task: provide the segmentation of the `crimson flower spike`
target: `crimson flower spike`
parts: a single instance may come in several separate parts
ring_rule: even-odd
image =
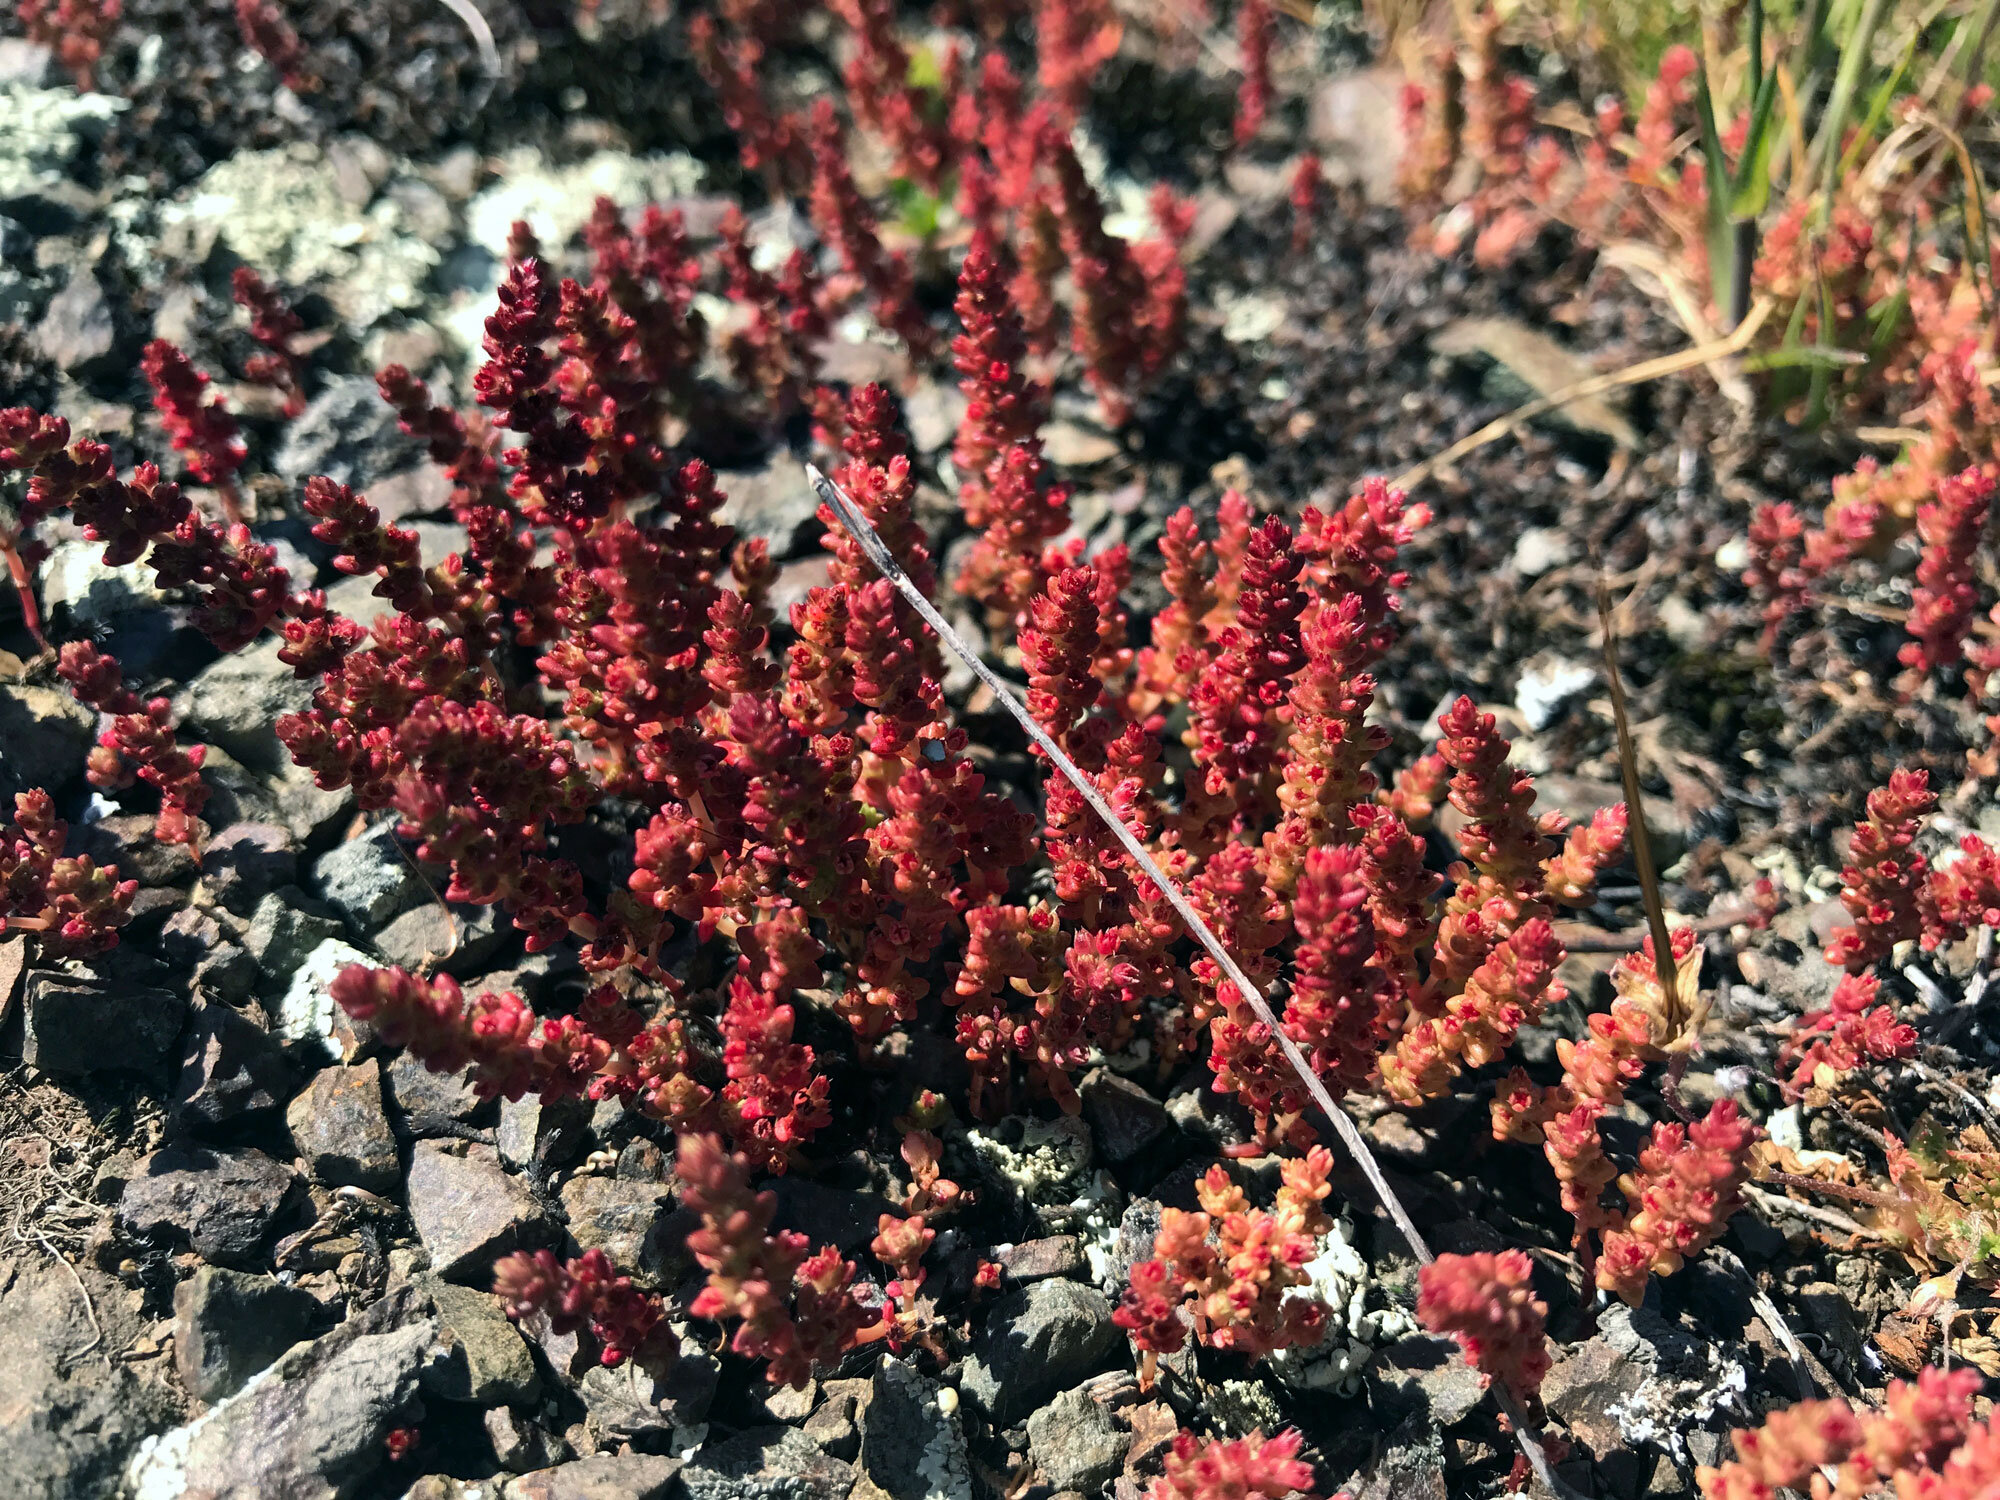
[[[1368,1180],[1421,1266],[1437,1259],[1392,1188],[1358,1128],[1334,1100],[1298,1046],[1285,1031],[1261,988],[1251,981],[1179,887],[1166,874],[1084,774],[1029,713],[1015,693],[988,666],[908,578],[863,513],[843,491],[812,464],[805,465],[808,478],[819,499],[831,509],[871,563],[890,581],[939,637],[989,689],[1118,839],[1127,854],[1158,890],[1263,1023]],[[1553,1473],[1536,1428],[1512,1393],[1496,1382],[1493,1391],[1535,1475],[1555,1495],[1573,1500],[1576,1493]]]

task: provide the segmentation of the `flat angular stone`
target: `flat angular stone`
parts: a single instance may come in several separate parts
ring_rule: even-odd
[[[273,1226],[301,1190],[300,1180],[291,1169],[251,1147],[219,1148],[169,1146],[144,1159],[128,1182],[118,1204],[118,1217],[127,1229],[138,1234],[168,1234],[189,1244],[202,1259],[213,1264],[248,1267],[257,1263]]]
[[[172,992],[133,984],[40,972],[28,975],[24,991],[26,1019],[22,1061],[47,1073],[72,1076],[107,1071],[149,1072],[167,1063],[187,1013],[187,1001]]]
[[[680,1460],[657,1455],[635,1454],[599,1455],[518,1476],[506,1482],[500,1493],[504,1500],[668,1500],[676,1491],[676,1480],[682,1468]]]
[[[479,1096],[474,1086],[472,1065],[451,1073],[434,1073],[408,1053],[401,1053],[388,1063],[383,1072],[387,1098],[411,1133],[420,1137],[453,1133],[455,1127],[495,1113],[494,1100]]]
[[[1122,1342],[1107,1300],[1097,1289],[1066,1280],[1049,1280],[1009,1293],[992,1303],[964,1367],[960,1387],[964,1395],[982,1404],[998,1426],[1012,1425],[1055,1392],[1102,1368]]]
[[[220,1003],[197,1004],[181,1042],[181,1067],[171,1095],[174,1114],[185,1126],[212,1128],[232,1123],[247,1123],[275,1117],[299,1082],[278,1041],[240,1012]]]
[[[399,1162],[395,1139],[384,1108],[380,1064],[370,1057],[352,1066],[332,1066],[319,1071],[290,1105],[286,1116],[296,1146],[314,1180],[328,1186],[354,1186],[378,1193],[392,1192],[399,1181]]]
[[[539,1392],[539,1373],[525,1340],[506,1314],[497,1295],[425,1276],[420,1283],[435,1307],[445,1356],[424,1378],[424,1389],[442,1399],[483,1405],[531,1403]]]
[[[190,1394],[213,1403],[233,1394],[304,1336],[321,1304],[310,1293],[267,1277],[204,1265],[174,1289],[174,1354],[177,1368]]]
[[[495,1259],[520,1247],[545,1244],[554,1237],[548,1219],[519,1180],[506,1173],[494,1148],[473,1143],[458,1154],[439,1141],[419,1141],[414,1148],[406,1185],[409,1213],[438,1277],[472,1284],[487,1276]]]

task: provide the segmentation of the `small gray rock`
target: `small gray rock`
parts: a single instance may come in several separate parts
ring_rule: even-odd
[[[343,936],[344,931],[336,918],[308,909],[320,905],[302,892],[289,888],[264,896],[257,904],[243,944],[263,973],[276,980],[290,976],[321,943]]]
[[[1248,1113],[1233,1095],[1220,1095],[1196,1083],[1189,1083],[1174,1093],[1166,1103],[1167,1114],[1192,1142],[1218,1150],[1248,1143],[1254,1136],[1254,1126]]]
[[[111,1071],[149,1072],[162,1066],[170,1056],[188,1010],[186,1000],[170,992],[143,986],[43,972],[29,974],[24,992],[26,1023],[22,1060],[45,1072],[66,1076]]]
[[[296,875],[297,851],[290,830],[265,823],[238,822],[219,831],[203,852],[202,879],[213,901],[238,916],[251,916],[267,893],[292,885]]]
[[[1095,1492],[1121,1472],[1130,1438],[1120,1431],[1105,1408],[1081,1389],[1066,1390],[1027,1419],[1029,1450],[1039,1468],[1041,1481],[1057,1491]]]
[[[1074,1235],[1056,1235],[1001,1248],[994,1253],[994,1258],[1010,1281],[1020,1285],[1053,1277],[1074,1278],[1083,1275],[1087,1264],[1080,1241]]]
[[[1019,1420],[1057,1390],[1073,1384],[1107,1364],[1122,1342],[1107,1300],[1097,1289],[1066,1280],[1049,1280],[1009,1293],[991,1304],[964,1368],[960,1390],[985,1408],[997,1425],[1005,1426]]]
[[[539,1374],[527,1344],[492,1293],[424,1277],[421,1285],[433,1302],[439,1321],[439,1336],[446,1349],[445,1358],[425,1375],[424,1389],[442,1399],[483,1405],[532,1402],[539,1392]]]
[[[559,1446],[544,1429],[531,1418],[504,1406],[488,1408],[483,1415],[483,1426],[496,1458],[502,1468],[512,1473],[521,1474],[548,1467]]]
[[[1140,1085],[1103,1067],[1091,1071],[1080,1091],[1084,1116],[1091,1126],[1098,1154],[1115,1165],[1129,1161],[1173,1127],[1166,1108]]]
[[[258,967],[254,959],[240,944],[223,942],[206,951],[193,966],[190,977],[191,988],[195,994],[209,1001],[239,1006],[251,997],[258,978]]]
[[[325,900],[360,932],[373,933],[393,917],[428,897],[426,888],[395,841],[392,822],[383,822],[320,856],[313,869]]]
[[[663,1378],[657,1378],[637,1361],[627,1360],[613,1368],[598,1364],[584,1372],[577,1391],[586,1406],[589,1430],[601,1446],[613,1448],[629,1444],[643,1448],[661,1447],[671,1442],[674,1429],[696,1426],[706,1418],[721,1374],[716,1360],[689,1341]]]
[[[513,1171],[525,1171],[537,1165],[545,1169],[567,1166],[580,1156],[587,1142],[591,1110],[586,1100],[559,1100],[545,1106],[536,1095],[528,1095],[518,1100],[501,1100],[496,1141],[503,1162]]]
[[[884,1356],[875,1373],[871,1398],[861,1427],[860,1464],[867,1477],[896,1500],[971,1500],[973,1492],[966,1443],[955,1402],[949,1412],[940,1404],[938,1385],[895,1356]]]
[[[156,585],[152,571],[142,561],[116,566],[105,564],[102,544],[77,541],[57,544],[39,568],[44,606],[50,618],[90,632],[125,632],[129,641],[137,630],[156,640],[170,628],[166,596]]]
[[[1162,1204],[1151,1198],[1134,1198],[1126,1206],[1115,1241],[1110,1267],[1113,1284],[1121,1287],[1127,1284],[1132,1266],[1152,1257],[1154,1243],[1161,1224]]]
[[[153,835],[156,821],[151,814],[112,814],[78,830],[76,837],[80,852],[87,854],[102,865],[116,865],[121,876],[137,879],[143,887],[173,886],[192,879],[198,869],[193,853],[187,845],[160,840]]]
[[[385,1111],[379,1062],[371,1057],[351,1066],[332,1066],[319,1071],[287,1109],[287,1121],[297,1148],[314,1180],[326,1186],[356,1186],[375,1193],[392,1192],[400,1178],[396,1142]]]
[[[286,763],[288,755],[276,735],[275,724],[282,715],[304,711],[311,706],[313,684],[299,680],[277,656],[285,642],[275,636],[218,659],[190,681],[181,701],[186,734],[219,745],[245,767],[274,770]]]
[[[801,482],[801,470],[789,455],[781,454],[760,470],[717,473],[717,482],[727,497],[718,519],[735,527],[739,537],[766,540],[773,559],[781,561],[799,552],[817,533],[818,500],[811,487]]]
[[[562,1185],[561,1196],[569,1221],[570,1234],[583,1250],[600,1249],[644,1286],[660,1287],[694,1267],[682,1246],[661,1244],[659,1230],[670,1211],[671,1199],[661,1185],[598,1176],[577,1176]]]
[[[170,1100],[175,1116],[184,1126],[211,1128],[230,1123],[247,1123],[273,1117],[296,1087],[297,1079],[278,1042],[245,1015],[221,1003],[197,1004],[182,1040],[181,1068]]]
[[[804,1422],[801,1432],[823,1452],[834,1458],[852,1462],[859,1454],[859,1431],[856,1418],[864,1396],[872,1395],[872,1382],[861,1380],[827,1382],[821,1403]]]
[[[395,917],[374,936],[374,945],[387,963],[415,970],[429,959],[443,972],[461,976],[480,969],[514,931],[510,923],[503,922],[496,907],[455,904],[447,908],[426,895],[426,899]]]
[[[203,1265],[174,1289],[175,1361],[187,1390],[200,1400],[213,1403],[233,1394],[304,1336],[320,1306],[310,1293],[267,1277]]]
[[[409,1212],[436,1274],[452,1281],[475,1282],[488,1274],[496,1258],[524,1246],[543,1244],[554,1238],[551,1225],[525,1187],[504,1170],[493,1148],[476,1144],[455,1155],[439,1142],[419,1140],[413,1152],[406,1185]]]
[[[215,1148],[171,1146],[152,1153],[128,1182],[118,1205],[118,1218],[125,1228],[136,1234],[166,1234],[190,1244],[205,1262],[243,1267],[256,1264],[271,1228],[302,1187],[294,1172],[253,1147]]]
[[[273,1011],[273,1029],[301,1054],[319,1059],[354,1060],[375,1033],[364,1023],[355,1023],[335,1004],[331,989],[338,976],[352,965],[374,966],[370,955],[337,938],[326,939],[313,948],[287,979]],[[267,990],[265,997],[268,1007],[271,996]]]
[[[1548,1409],[1598,1454],[1611,1452],[1624,1442],[1618,1421],[1607,1413],[1610,1407],[1635,1395],[1648,1374],[1641,1364],[1614,1349],[1604,1336],[1599,1333],[1555,1361],[1545,1378],[1541,1393]]]
[[[399,1053],[383,1072],[388,1100],[410,1133],[419,1137],[457,1134],[455,1127],[492,1115],[495,1101],[480,1096],[474,1086],[472,1064],[452,1073],[434,1073],[408,1053]]]
[[[520,1475],[506,1482],[500,1493],[504,1500],[668,1500],[675,1492],[675,1482],[683,1467],[680,1460],[657,1455],[632,1453],[617,1455],[599,1455]]]
[[[1441,1431],[1453,1427],[1472,1413],[1485,1395],[1486,1381],[1468,1364],[1455,1340],[1417,1333],[1379,1352],[1366,1371],[1372,1404],[1392,1422],[1400,1422],[1412,1416],[1422,1417]]]
[[[66,287],[52,299],[33,335],[35,350],[66,374],[83,375],[109,359],[118,345],[117,322],[109,296],[95,271],[83,270],[74,275]]]
[[[313,475],[322,475],[360,490],[419,461],[424,455],[418,442],[400,430],[397,414],[383,399],[372,376],[332,377],[288,428],[272,463],[279,474],[296,484]]]
[[[96,716],[65,691],[29,684],[0,684],[0,798],[4,798],[4,809],[11,820],[14,796],[24,790],[61,787],[83,771],[84,761],[94,741]]]

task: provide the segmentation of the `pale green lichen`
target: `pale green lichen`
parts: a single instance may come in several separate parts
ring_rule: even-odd
[[[1030,1213],[1044,1234],[1074,1234],[1081,1240],[1095,1277],[1104,1282],[1124,1205],[1123,1195],[1108,1172],[1092,1169],[1093,1151],[1089,1128],[1080,1118],[1060,1116],[1047,1122],[1026,1118],[966,1130],[964,1139],[985,1178],[996,1190]]]
[[[364,209],[357,209],[343,196],[335,168],[316,148],[300,145],[281,149],[239,152],[204,173],[185,200],[161,207],[160,223],[168,241],[192,258],[201,258],[206,242],[221,241],[246,262],[289,288],[320,287],[348,326],[361,331],[394,312],[413,310],[425,302],[427,282],[439,261],[439,251],[413,233],[393,194],[380,194]]]
[[[1328,1307],[1327,1333],[1318,1345],[1280,1350],[1269,1359],[1270,1371],[1287,1387],[1352,1394],[1359,1389],[1362,1374],[1376,1349],[1417,1331],[1410,1313],[1380,1297],[1373,1271],[1355,1245],[1356,1226],[1344,1213],[1333,1225],[1315,1258],[1302,1267],[1307,1283],[1286,1291],[1285,1301],[1314,1297]],[[1370,1308],[1371,1299],[1384,1304]]]
[[[40,188],[60,181],[86,141],[101,134],[111,119],[130,106],[125,99],[101,94],[80,94],[72,89],[43,89],[15,84],[0,88],[0,199],[26,198]]]

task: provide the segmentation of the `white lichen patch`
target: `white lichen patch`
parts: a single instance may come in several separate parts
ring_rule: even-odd
[[[1268,1369],[1287,1387],[1351,1394],[1358,1390],[1364,1369],[1378,1347],[1393,1343],[1417,1331],[1409,1311],[1377,1297],[1383,1306],[1368,1306],[1377,1285],[1371,1268],[1355,1246],[1356,1226],[1344,1213],[1324,1238],[1319,1254],[1302,1268],[1308,1282],[1285,1292],[1285,1302],[1314,1297],[1330,1310],[1325,1335],[1320,1344],[1277,1351],[1268,1361]]]
[[[364,209],[357,209],[343,196],[335,166],[310,146],[237,153],[208,170],[184,200],[161,207],[161,230],[181,229],[182,248],[192,259],[204,255],[208,244],[219,239],[247,263],[290,287],[320,286],[349,327],[362,331],[391,313],[417,308],[425,299],[426,284],[439,261],[439,251],[412,232],[394,196],[383,193]]]
[[[1234,1437],[1246,1436],[1254,1430],[1269,1434],[1278,1431],[1288,1424],[1288,1419],[1273,1393],[1261,1380],[1226,1380],[1214,1389],[1207,1404],[1207,1413],[1227,1435]]]
[[[278,1003],[274,1030],[287,1041],[319,1046],[331,1055],[335,1005],[329,989],[334,978],[350,964],[373,965],[373,960],[353,946],[337,938],[328,938],[315,947],[291,978],[287,991]]]
[[[1684,1433],[1700,1428],[1719,1413],[1746,1416],[1747,1368],[1727,1345],[1692,1338],[1653,1315],[1616,1305],[1602,1316],[1599,1332],[1611,1349],[1645,1371],[1644,1380],[1630,1396],[1607,1405],[1604,1413],[1617,1422],[1624,1442],[1664,1449],[1682,1463],[1689,1460]]]
[[[26,198],[38,188],[58,182],[87,141],[101,134],[112,118],[129,107],[128,100],[103,94],[81,94],[72,88],[44,89],[16,84],[0,88],[0,198]]]
[[[557,249],[583,228],[600,196],[608,198],[623,210],[688,196],[699,189],[706,173],[699,162],[684,153],[638,157],[623,152],[600,151],[574,164],[552,165],[533,146],[514,149],[502,159],[494,184],[475,196],[467,208],[468,239],[496,256],[504,254],[512,225],[519,219],[528,222],[545,246]]]
[[[1060,1116],[1050,1121],[1020,1118],[968,1129],[963,1136],[983,1175],[994,1188],[1029,1211],[1044,1234],[1074,1234],[1081,1240],[1095,1278],[1106,1283],[1125,1200],[1110,1173],[1092,1169],[1093,1149],[1089,1128],[1080,1118]]]

